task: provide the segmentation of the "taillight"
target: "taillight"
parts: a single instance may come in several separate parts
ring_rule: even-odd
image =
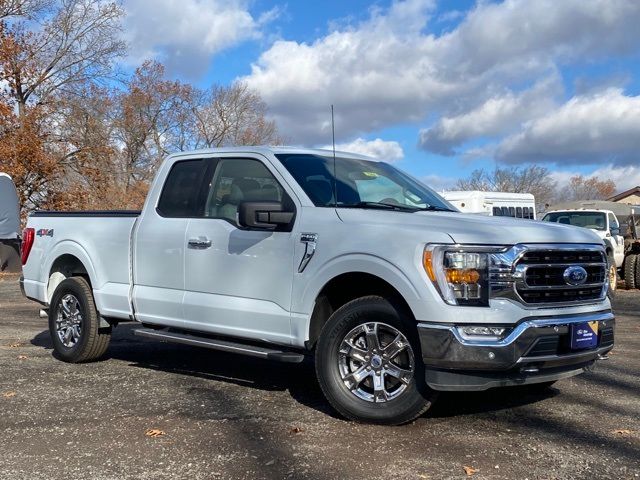
[[[21,257],[22,265],[26,264],[34,242],[35,236],[35,228],[26,228],[23,232],[21,246]]]

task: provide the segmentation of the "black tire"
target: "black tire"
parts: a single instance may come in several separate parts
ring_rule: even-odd
[[[91,288],[86,280],[81,277],[72,277],[66,279],[58,285],[52,297],[49,310],[49,328],[55,352],[64,362],[77,363],[92,361],[98,359],[104,355],[108,347],[111,336],[111,328],[100,328],[100,318],[95,305]],[[64,298],[68,299],[73,298],[78,299],[75,308],[81,314],[78,321],[79,329],[79,337],[73,345],[65,345],[58,333],[57,323],[59,311],[64,310],[62,303]]]
[[[633,254],[629,254],[625,257],[624,266],[624,271],[625,289],[629,290],[636,288],[636,273],[637,259],[637,255]]]
[[[615,260],[613,256],[609,254],[608,259],[608,263],[609,287],[607,293],[607,295],[612,301],[615,296],[617,288],[617,270]]]
[[[425,384],[424,369],[415,321],[406,318],[389,301],[377,296],[367,296],[350,301],[333,313],[322,329],[316,349],[316,371],[319,383],[329,403],[343,416],[356,421],[388,425],[397,425],[410,422],[425,412],[431,405],[437,394]],[[368,342],[361,350],[372,355],[370,362],[358,363],[362,366],[373,364],[375,356],[379,371],[386,372],[383,368],[389,368],[389,363],[405,361],[402,367],[410,371],[408,356],[413,355],[413,374],[403,375],[407,382],[401,382],[385,373],[376,378],[382,378],[386,396],[387,379],[390,383],[390,390],[396,389],[386,401],[368,400],[355,395],[346,384],[340,369],[344,356],[339,353],[344,339],[365,325],[375,325],[380,335],[379,349],[375,355]],[[403,345],[401,352],[384,360],[377,353],[390,351],[384,349],[392,344],[393,340],[382,340],[385,333],[394,335],[400,332],[410,346]],[[363,385],[361,391],[365,389],[368,381],[374,398],[373,372],[357,385]],[[361,338],[366,338],[363,332]]]
[[[640,255],[636,255],[635,268],[635,288],[640,289]]]

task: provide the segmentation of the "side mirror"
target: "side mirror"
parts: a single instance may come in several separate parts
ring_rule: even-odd
[[[616,236],[620,235],[620,230],[619,228],[611,227],[610,229],[610,233],[612,236]]]
[[[239,206],[239,222],[241,226],[249,228],[266,229],[268,230],[290,225],[295,215],[294,212],[285,211],[281,202],[242,202]]]

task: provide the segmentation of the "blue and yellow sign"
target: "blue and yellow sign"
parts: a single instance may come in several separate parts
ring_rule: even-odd
[[[571,349],[583,349],[596,347],[598,342],[598,330],[599,326],[597,321],[586,322],[575,324],[571,326]]]

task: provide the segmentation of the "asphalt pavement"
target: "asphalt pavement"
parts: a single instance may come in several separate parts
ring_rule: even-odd
[[[371,426],[346,421],[337,416],[321,395],[311,364],[281,364],[184,346],[149,341],[132,335],[132,324],[117,327],[105,360],[77,365],[63,363],[53,356],[45,318],[38,318],[39,305],[21,298],[16,275],[1,275],[0,280],[0,479],[237,479],[271,478],[314,479],[438,479],[465,478],[482,479],[635,479],[640,477],[640,291],[619,291],[613,307],[617,317],[616,345],[609,360],[599,362],[594,371],[560,382],[542,394],[526,387],[495,389],[483,393],[443,393],[434,407],[416,422],[400,427]]]

